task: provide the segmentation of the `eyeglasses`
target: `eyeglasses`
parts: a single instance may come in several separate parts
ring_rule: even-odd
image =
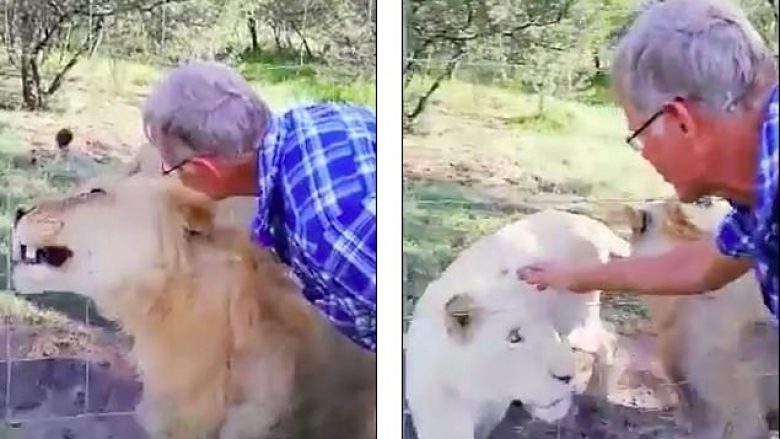
[[[188,157],[179,161],[177,164],[170,167],[166,167],[165,160],[161,161],[161,170],[163,175],[167,175],[171,173],[180,169],[190,163],[194,161],[198,161],[213,158],[218,154],[212,153],[205,153],[192,155]]]
[[[181,161],[177,164],[171,167],[167,168],[165,162],[161,160],[161,170],[163,175],[167,175],[182,168],[184,166],[191,162],[194,158],[195,157],[191,157]]]
[[[634,150],[641,150],[642,146],[638,140],[639,135],[643,132],[657,119],[666,111],[663,108],[655,112],[652,116],[651,116],[638,128],[625,139],[626,143]]]

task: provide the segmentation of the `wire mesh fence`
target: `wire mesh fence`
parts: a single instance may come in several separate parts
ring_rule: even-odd
[[[622,206],[634,206],[665,200],[669,197],[617,198],[554,197],[550,199],[516,198],[509,203],[488,199],[438,198],[428,199],[424,198],[418,199],[411,195],[405,201],[405,233],[403,266],[404,284],[404,318],[407,323],[415,303],[429,282],[438,277],[459,251],[475,240],[522,216],[545,209],[557,209],[587,215],[606,223],[619,234],[624,233],[625,223],[620,215]],[[620,307],[637,307],[636,301],[622,296],[607,300]],[[458,215],[462,216],[461,221],[456,220]]]
[[[38,196],[67,191],[83,178],[111,171],[112,167],[95,161],[86,169],[52,155],[32,157],[28,151],[3,150],[0,184],[0,311],[2,317],[0,348],[0,410],[4,421],[0,429],[0,438],[32,439],[58,437],[102,439],[112,437],[132,439],[147,437],[132,416],[141,394],[141,387],[131,366],[122,356],[127,350],[127,341],[114,325],[96,312],[94,303],[73,292],[44,292],[40,295],[22,296],[15,293],[12,278],[11,253],[11,228],[17,208],[30,205]]]
[[[605,66],[593,66],[587,59],[555,60],[545,64],[536,58],[518,62],[489,61],[490,54],[476,54],[451,60],[436,57],[405,59],[405,109],[409,129],[404,136],[404,257],[405,307],[410,310],[415,299],[466,244],[525,214],[547,208],[559,208],[604,219],[605,212],[625,204],[640,204],[669,196],[672,192],[646,161],[626,144],[626,127],[620,110],[610,102],[603,78]]]
[[[118,145],[107,145],[109,150],[104,156],[95,155],[88,145],[73,145],[67,156],[57,151],[52,138],[51,147],[37,147],[35,151],[24,145],[20,135],[6,135],[16,127],[0,124],[0,314],[3,318],[0,327],[0,412],[4,422],[0,423],[0,438],[29,439],[67,438],[76,439],[139,439],[148,437],[133,415],[144,391],[133,363],[127,356],[133,341],[113,323],[99,314],[94,303],[75,292],[48,291],[41,294],[22,296],[15,291],[12,277],[11,232],[16,210],[22,206],[28,207],[39,197],[66,192],[92,177],[114,173],[125,166],[125,157],[111,149]],[[375,106],[375,88],[373,74],[366,69],[358,71],[347,67],[304,64],[259,65],[242,72],[250,80],[267,84],[282,84],[289,93],[281,97],[271,96],[277,109],[306,101],[346,101]],[[93,125],[91,121],[84,121],[84,125]]]
[[[551,208],[584,214],[606,223],[621,236],[630,230],[620,207],[668,199],[673,193],[643,158],[626,144],[626,127],[620,109],[613,105],[602,73],[591,68],[565,68],[544,73],[547,66],[484,62],[463,59],[451,64],[439,60],[409,59],[406,63],[405,113],[407,117],[422,107],[404,136],[404,235],[403,252],[404,329],[408,328],[417,299],[463,249],[473,242],[530,213]],[[526,420],[511,419],[490,438],[567,438],[594,437],[630,439],[647,438],[690,438],[676,418],[673,409],[623,402],[606,411],[595,411],[592,425],[573,425],[571,417],[555,425],[543,425]],[[631,293],[601,296],[600,313],[606,328],[617,334],[632,369],[625,376],[634,381],[621,384],[620,392],[642,399],[645,391],[655,394],[678,390],[690,383],[668,381],[646,369],[658,361],[656,331],[642,302]],[[776,378],[777,371],[754,370],[754,379]],[[727,427],[717,437],[736,439]],[[405,439],[415,438],[407,425]]]

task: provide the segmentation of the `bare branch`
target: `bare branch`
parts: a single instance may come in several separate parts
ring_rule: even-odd
[[[56,92],[62,84],[66,74],[76,65],[80,57],[89,50],[93,44],[89,34],[87,34],[79,48],[54,77],[46,90],[46,95],[49,96]],[[93,24],[93,28],[90,30],[93,35],[101,31],[104,25],[104,17],[98,17]]]
[[[80,7],[73,10],[74,13],[83,16],[102,17],[104,18],[130,12],[151,12],[162,6],[172,4],[179,4],[188,2],[191,0],[156,0],[146,5],[143,0],[139,0],[135,2],[131,2],[128,6],[93,10],[90,11],[89,8]]]

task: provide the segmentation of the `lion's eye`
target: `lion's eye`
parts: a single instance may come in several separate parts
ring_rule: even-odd
[[[507,337],[508,342],[513,344],[520,343],[524,341],[524,338],[520,332],[519,328],[515,328],[510,331]]]
[[[87,192],[82,193],[78,196],[81,198],[88,198],[95,195],[104,195],[107,193],[103,189],[95,187],[91,189]]]

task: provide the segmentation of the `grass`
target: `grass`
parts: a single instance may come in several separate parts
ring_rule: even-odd
[[[71,325],[72,321],[63,314],[52,310],[43,309],[28,301],[22,298],[15,296],[12,291],[4,290],[0,290],[0,315],[7,318],[4,323],[12,325],[20,325],[53,328],[57,328]]]
[[[61,127],[69,127],[75,132],[74,148],[93,151],[87,142],[97,142],[106,146],[108,165],[95,167],[95,172],[110,172],[112,166],[130,159],[145,141],[140,124],[140,107],[151,86],[161,77],[162,70],[155,66],[113,58],[94,57],[80,62],[72,71],[63,87],[52,100],[50,112],[20,112],[12,99],[19,99],[19,79],[8,65],[0,65],[0,96],[5,101],[0,107],[0,288],[9,288],[7,255],[13,213],[19,205],[27,204],[36,197],[71,187],[74,182],[71,174],[56,164],[30,167],[28,158],[32,149],[52,152],[54,135]],[[300,60],[284,55],[266,53],[261,56],[245,59],[239,67],[254,88],[273,110],[280,110],[292,104],[310,101],[351,101],[375,107],[375,88],[373,78],[355,78],[318,64],[294,67]],[[72,315],[83,308],[83,302],[70,304],[75,298],[57,296],[57,308]],[[32,308],[6,307],[0,303],[0,310],[11,312],[33,312]]]
[[[451,81],[442,85],[417,127],[404,137],[404,292],[407,297],[405,312],[411,312],[414,302],[431,280],[438,276],[459,252],[476,239],[528,213],[547,207],[558,207],[603,218],[621,201],[671,195],[670,189],[641,157],[625,145],[625,123],[619,109],[610,105],[591,105],[545,97],[543,114],[538,112],[538,97],[497,87]],[[640,318],[643,312],[630,300],[619,298],[620,306],[607,308],[613,321],[623,319],[622,310]]]
[[[376,107],[375,78],[356,77],[349,72],[339,69],[315,64],[302,64],[297,54],[282,54],[265,52],[246,57],[238,68],[244,76],[257,83],[277,85],[282,84],[289,89],[296,98],[302,100],[319,100],[339,102],[354,102]]]

